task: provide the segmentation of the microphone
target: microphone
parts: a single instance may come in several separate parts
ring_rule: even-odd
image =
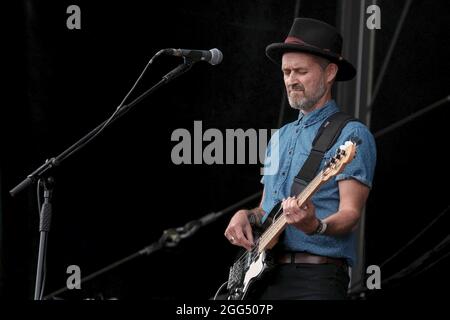
[[[177,49],[170,48],[172,49],[165,49],[165,54],[176,56],[185,57],[190,59],[195,62],[198,61],[206,61],[212,65],[216,65],[222,62],[223,56],[222,52],[219,49],[215,48],[208,51],[204,50]]]

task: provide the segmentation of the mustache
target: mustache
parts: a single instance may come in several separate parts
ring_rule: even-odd
[[[289,90],[300,90],[305,91],[305,89],[303,85],[299,83],[295,84],[289,86]]]

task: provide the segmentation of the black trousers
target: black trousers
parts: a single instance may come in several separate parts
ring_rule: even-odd
[[[253,298],[263,300],[346,300],[349,281],[348,268],[343,266],[338,266],[334,264],[298,264],[292,263],[290,264],[284,264],[276,266],[265,278],[261,279],[262,289],[261,286],[258,294]]]

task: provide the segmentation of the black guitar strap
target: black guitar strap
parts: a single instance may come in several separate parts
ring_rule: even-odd
[[[312,149],[306,161],[295,178],[291,188],[291,196],[296,196],[301,193],[304,189],[315,176],[325,153],[333,146],[346,124],[351,121],[360,121],[345,113],[341,112],[337,112],[327,118],[319,129],[315,138],[312,144]]]

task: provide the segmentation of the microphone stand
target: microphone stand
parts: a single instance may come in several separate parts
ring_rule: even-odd
[[[218,212],[212,212],[204,216],[197,220],[193,220],[180,227],[164,230],[160,239],[138,251],[99,270],[81,279],[80,280],[80,285],[92,279],[125,263],[138,257],[151,254],[166,247],[172,248],[177,246],[181,240],[191,237],[202,227],[208,225],[223,216],[241,207],[246,203],[251,201],[261,196],[263,191],[259,191]],[[63,287],[44,297],[45,300],[50,299],[60,299],[55,296],[62,293],[63,293],[69,289],[67,287]]]
[[[9,192],[13,197],[37,181],[42,181],[44,188],[44,201],[40,213],[40,223],[39,227],[40,237],[40,242],[39,246],[34,299],[41,300],[42,298],[45,279],[45,261],[48,241],[47,240],[51,222],[52,208],[51,200],[54,186],[53,179],[49,173],[50,169],[59,165],[72,154],[85,146],[90,140],[94,138],[97,133],[129,111],[133,107],[147,96],[165,84],[186,72],[192,67],[193,61],[184,57],[184,63],[179,65],[167,74],[157,83],[130,103],[122,106],[117,112],[114,118],[106,120],[91,131],[67,149],[55,157],[48,159],[39,167],[13,188]]]

